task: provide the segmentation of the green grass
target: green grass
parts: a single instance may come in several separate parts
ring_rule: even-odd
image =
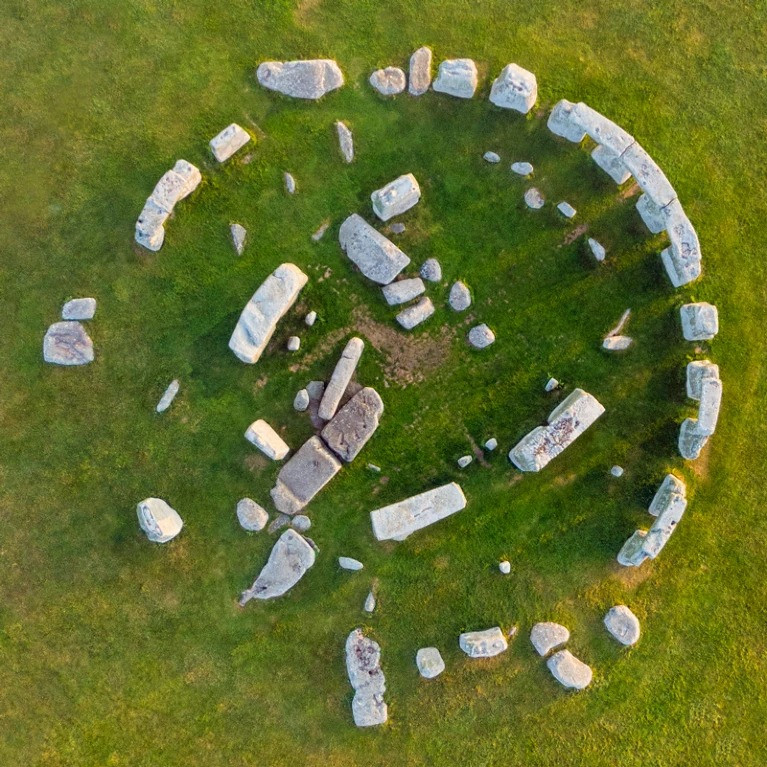
[[[289,765],[764,765],[767,710],[764,559],[764,309],[767,293],[761,228],[765,218],[764,3],[744,9],[719,0],[654,2],[340,2],[124,2],[7,0],[0,11],[0,153],[0,287],[6,322],[0,350],[0,764],[60,766]],[[345,340],[364,324],[378,334],[397,327],[378,290],[353,271],[337,245],[337,225],[354,210],[370,218],[369,192],[407,170],[415,173],[425,192],[397,241],[417,265],[433,254],[443,263],[445,283],[429,289],[438,313],[403,342],[408,360],[427,349],[421,379],[404,386],[387,352],[370,339],[357,377],[381,392],[387,411],[366,450],[309,507],[320,555],[310,573],[283,599],[238,609],[236,599],[258,572],[275,538],[238,529],[233,507],[244,494],[265,503],[278,468],[256,460],[241,434],[257,416],[279,425],[294,448],[312,433],[308,420],[292,411],[293,394],[310,379],[327,377]],[[490,79],[511,60],[537,73],[542,111],[562,97],[585,100],[630,130],[666,170],[702,239],[704,279],[680,291],[671,290],[657,256],[662,240],[648,237],[633,207],[581,149],[553,140],[542,112],[527,119],[489,106]],[[679,422],[692,411],[684,397],[684,366],[695,350],[682,341],[675,310],[691,298],[718,304],[722,331],[703,351],[721,366],[726,396],[717,433],[698,464],[684,465],[674,449]],[[520,479],[504,453],[561,398],[542,392],[549,375],[594,393],[608,409],[601,421],[541,474]],[[255,367],[239,364],[226,345],[239,311],[263,278],[281,261],[295,262],[311,276],[299,303],[321,318],[309,332],[296,309],[280,324],[269,352]],[[421,44],[432,44],[436,58],[474,56],[484,77],[478,98],[466,103],[435,94],[382,101],[365,83],[372,67],[400,64]],[[369,510],[454,478],[470,500],[466,511],[400,544],[377,544],[370,533]],[[685,475],[692,504],[660,559],[628,573],[613,562],[626,536],[650,520],[643,510],[667,469]],[[391,722],[371,732],[353,727],[343,659],[344,637],[359,624],[381,643]],[[347,86],[317,104],[293,102],[258,88],[252,74],[260,59],[334,56],[347,74]],[[132,243],[135,218],[155,181],[180,156],[202,167],[205,183],[177,209],[162,251],[151,255]],[[96,295],[100,308],[89,326],[97,362],[81,369],[56,369],[41,363],[41,337],[68,297]],[[559,689],[527,641],[532,622],[559,619],[572,629],[571,649],[596,669],[593,686],[576,696]],[[569,227],[550,210],[530,214],[520,203],[525,184],[507,170],[512,160],[533,161],[538,185],[552,202],[567,198],[611,254],[599,269],[589,261],[582,240],[562,246]],[[134,504],[150,494],[166,498],[187,522],[181,537],[164,547],[150,545],[137,529]],[[507,653],[488,663],[468,661],[457,648],[458,632],[497,624],[521,628]],[[465,345],[468,320],[444,307],[448,287],[463,278],[475,294],[470,316],[495,328],[497,344],[480,354]],[[206,141],[233,120],[257,136],[251,162],[214,167]],[[642,621],[643,637],[635,649],[621,650],[600,625],[607,607],[627,602]],[[621,358],[600,353],[601,336],[630,305],[636,348]],[[432,683],[419,679],[413,662],[416,648],[433,644],[441,648],[448,670]],[[487,465],[457,471],[456,458],[493,434],[501,444]],[[338,118],[353,128],[358,159],[342,164],[332,128]],[[181,378],[182,392],[164,417],[152,410],[171,377]],[[249,245],[239,260],[227,240],[230,220],[247,226]],[[379,580],[379,608],[369,617],[360,609],[373,577]],[[334,559],[344,553],[367,563],[361,574],[340,573]],[[284,169],[295,174],[300,192],[292,199],[281,188]],[[300,355],[284,353],[284,341],[300,329]],[[501,152],[503,165],[490,167],[480,159],[487,148]],[[320,244],[309,237],[325,218],[334,223]],[[508,556],[513,575],[502,579],[494,565]],[[616,461],[627,469],[619,483],[606,474]],[[364,470],[368,461],[381,465],[385,479]]]

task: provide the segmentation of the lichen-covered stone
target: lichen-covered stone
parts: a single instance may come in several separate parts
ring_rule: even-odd
[[[416,303],[399,312],[396,317],[397,322],[406,330],[410,330],[420,324],[433,315],[435,310],[431,299],[427,297],[423,297]]]
[[[531,631],[530,639],[537,653],[541,656],[545,656],[556,648],[564,644],[569,640],[570,634],[568,629],[560,624],[552,622],[539,622],[534,625]]]
[[[684,304],[680,309],[680,313],[683,335],[686,340],[691,341],[710,340],[714,338],[718,332],[718,314],[717,307],[707,302]]]
[[[236,507],[236,515],[240,525],[244,530],[252,532],[259,532],[265,527],[268,521],[268,514],[264,508],[250,498],[245,497],[239,500]]]
[[[386,688],[385,678],[381,668],[381,648],[375,641],[364,636],[362,629],[358,628],[349,634],[345,647],[347,674],[351,685],[355,692],[352,704],[352,711],[355,724],[359,727],[373,726],[385,723],[388,717],[387,706],[383,698]]]
[[[537,99],[537,82],[534,74],[511,62],[503,69],[492,85],[489,100],[497,106],[518,111],[523,114],[527,114],[533,107]]]
[[[409,257],[395,245],[371,226],[357,214],[352,214],[342,224],[339,231],[339,243],[349,258],[367,278],[382,285],[392,282],[397,276],[410,262]]]
[[[299,60],[286,62],[268,61],[260,64],[256,73],[257,80],[264,87],[294,98],[315,100],[345,84],[343,74],[336,62],[329,59],[317,59],[315,60]]]
[[[640,636],[640,624],[638,619],[630,609],[624,605],[618,605],[611,608],[606,614],[603,621],[607,630],[617,641],[626,646],[630,646],[636,644]]]
[[[469,99],[473,97],[477,87],[478,79],[477,67],[473,60],[465,58],[446,60],[439,65],[437,76],[432,85],[434,91],[460,98]]]
[[[406,84],[406,77],[404,71],[397,67],[391,67],[375,70],[370,76],[369,81],[372,87],[381,94],[387,96],[396,95],[401,93],[405,90]]]
[[[403,213],[417,204],[421,196],[421,191],[418,183],[412,172],[400,176],[383,187],[374,191],[371,195],[372,206],[375,213],[382,221],[387,221],[393,217]]]

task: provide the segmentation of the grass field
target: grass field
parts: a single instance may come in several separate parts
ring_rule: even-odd
[[[695,0],[422,2],[131,0],[6,0],[0,9],[0,254],[0,289],[7,320],[0,346],[0,760],[7,767],[296,765],[605,765],[765,765],[767,706],[765,546],[765,263],[763,251],[767,5]],[[346,339],[357,333],[368,341],[357,379],[381,392],[387,411],[366,450],[308,507],[320,553],[309,574],[282,600],[237,607],[276,538],[240,530],[233,509],[243,495],[266,504],[278,468],[259,458],[241,435],[252,420],[265,416],[295,448],[313,432],[307,418],[291,409],[294,393],[311,379],[328,377]],[[555,140],[544,126],[549,107],[561,97],[586,101],[630,130],[664,168],[699,233],[704,255],[704,279],[672,291],[658,259],[662,239],[649,237],[627,196],[579,148]],[[421,181],[423,197],[397,241],[417,265],[433,254],[443,263],[444,283],[429,289],[438,311],[420,330],[400,333],[377,288],[353,271],[337,244],[338,224],[353,211],[370,216],[369,192],[408,170]],[[679,423],[693,411],[684,395],[684,365],[697,355],[681,337],[677,308],[688,300],[708,300],[719,305],[721,334],[701,350],[720,366],[726,395],[717,433],[697,463],[684,465],[675,450]],[[542,391],[549,375],[597,395],[608,413],[543,473],[523,476],[506,461],[506,451],[562,398]],[[311,279],[258,366],[241,365],[226,346],[239,312],[265,276],[284,260],[298,264]],[[400,64],[421,44],[432,45],[436,58],[474,57],[483,78],[478,97],[467,103],[433,93],[384,101],[366,84],[373,67]],[[466,511],[397,545],[374,542],[367,511],[451,479],[460,481],[470,502]],[[382,644],[390,723],[369,732],[353,727],[343,656],[344,638],[358,624]],[[613,561],[624,539],[650,520],[644,510],[663,474],[672,468],[688,480],[689,510],[659,559],[628,572]],[[133,244],[133,224],[154,183],[180,156],[200,166],[205,182],[175,213],[162,251],[152,255]],[[259,60],[334,57],[346,73],[347,85],[316,104],[291,101],[259,88],[252,75]],[[68,297],[95,295],[95,364],[70,370],[42,364],[41,337]],[[593,685],[569,695],[553,680],[526,637],[537,620],[561,620],[572,632],[569,648],[596,670]],[[526,184],[507,170],[512,160],[531,160],[548,201],[569,200],[610,254],[598,269],[551,205],[534,215],[520,203]],[[487,100],[491,79],[511,60],[537,73],[540,105],[528,118],[491,107]],[[167,499],[187,523],[180,537],[165,546],[150,545],[138,529],[134,505],[152,494]],[[497,625],[520,628],[508,652],[489,662],[468,661],[456,645],[460,631]],[[255,136],[251,161],[215,165],[207,140],[234,120]],[[623,601],[641,618],[643,635],[635,649],[620,649],[600,624],[606,609]],[[635,349],[620,358],[601,353],[600,340],[628,306]],[[448,670],[431,683],[418,678],[413,656],[427,644],[441,648]],[[460,277],[473,289],[469,318],[446,309],[447,288]],[[343,118],[354,131],[357,157],[350,167],[341,162],[332,125]],[[464,343],[470,320],[491,324],[499,340],[481,354]],[[500,450],[461,473],[454,461],[492,435]],[[183,387],[171,410],[157,417],[153,406],[174,376]],[[245,254],[237,259],[227,237],[231,220],[250,232]],[[335,557],[346,554],[366,562],[362,574],[339,571]],[[361,608],[373,578],[379,582],[377,611],[368,617]],[[282,172],[296,175],[298,195],[284,194]],[[284,352],[285,339],[300,331],[300,354]],[[309,237],[325,219],[332,225],[319,244]],[[300,319],[312,307],[321,317],[310,331]],[[499,167],[481,161],[487,148],[503,155]],[[607,473],[614,462],[627,469],[619,482]],[[512,561],[511,576],[496,573],[501,558]]]

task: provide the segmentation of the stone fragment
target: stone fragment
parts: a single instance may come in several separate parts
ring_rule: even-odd
[[[574,218],[577,212],[574,207],[567,202],[564,201],[557,204],[557,208],[562,215],[569,219]]]
[[[621,160],[635,179],[642,190],[657,207],[662,208],[677,198],[676,192],[661,169],[650,156],[638,143],[633,143],[621,156]]]
[[[465,99],[472,98],[477,87],[478,75],[476,66],[473,60],[465,58],[446,60],[439,65],[437,76],[432,85],[434,91]]]
[[[329,222],[323,222],[317,230],[313,233],[311,237],[312,241],[317,242],[322,239],[324,235],[329,227]]]
[[[305,388],[298,391],[293,402],[293,406],[296,411],[301,412],[306,411],[309,406],[310,398],[308,391]]]
[[[686,497],[686,486],[684,482],[673,474],[667,474],[655,494],[649,506],[648,510],[651,515],[656,517],[660,514],[676,506],[681,506],[683,511],[687,504]]]
[[[416,303],[399,312],[396,316],[397,321],[405,330],[410,330],[420,324],[433,315],[435,310],[431,299],[427,297],[423,297]]]
[[[718,332],[718,312],[716,306],[706,302],[684,304],[680,309],[682,329],[684,338],[689,341],[710,340],[714,338]]]
[[[548,379],[547,383],[545,385],[544,390],[548,393],[555,390],[559,386],[559,382],[554,377]]]
[[[267,562],[250,589],[242,593],[239,604],[243,606],[252,599],[269,599],[281,596],[294,586],[313,565],[315,561],[315,551],[299,533],[292,529],[288,529],[282,534],[273,547]]]
[[[386,688],[384,675],[381,669],[381,652],[379,644],[365,636],[359,627],[350,633],[346,642],[345,649],[347,672],[350,683],[355,692],[352,703],[352,711],[355,725],[359,727],[373,726],[385,723],[388,717],[387,706],[383,697]]]
[[[372,206],[375,214],[383,221],[387,221],[393,217],[403,213],[417,204],[421,196],[421,191],[418,183],[412,172],[401,176],[379,189],[374,191],[371,195]]]
[[[241,127],[233,122],[213,138],[209,143],[210,148],[215,158],[220,164],[227,160],[246,144],[250,141],[250,135]]]
[[[499,570],[502,574],[506,575],[510,574],[511,570],[511,566],[509,560],[503,560],[498,564]]]
[[[535,210],[541,209],[545,203],[545,199],[542,193],[537,188],[533,187],[524,192],[524,201],[528,208]]]
[[[236,508],[236,513],[239,523],[244,530],[255,532],[261,531],[266,525],[268,521],[268,514],[264,508],[250,498],[245,497],[238,501]]]
[[[94,353],[92,341],[80,322],[67,320],[54,323],[47,330],[43,340],[43,357],[45,362],[65,366],[75,366],[88,364],[94,360]]]
[[[606,614],[603,621],[607,630],[617,641],[626,646],[634,645],[639,640],[640,634],[640,624],[638,619],[630,609],[624,605],[618,605],[611,608]]]
[[[535,74],[512,63],[506,66],[492,84],[489,100],[497,106],[517,111],[526,115],[533,107],[537,99],[537,83]]]
[[[63,320],[89,320],[94,317],[97,306],[96,298],[84,298],[72,299],[66,302],[62,308],[61,316]]]
[[[175,378],[167,387],[156,407],[156,412],[161,413],[165,411],[169,408],[178,392],[180,387],[179,381]]]
[[[342,407],[322,431],[321,435],[330,449],[345,462],[351,462],[359,453],[378,427],[379,420],[384,410],[384,404],[377,392],[372,387],[366,387],[352,397],[347,404]]]
[[[702,257],[697,234],[678,200],[674,200],[662,209],[662,213],[670,243],[669,247],[662,251],[661,259],[672,285],[678,287],[690,283],[700,276],[702,269]]]
[[[297,336],[290,336],[287,342],[286,346],[287,350],[291,352],[297,352],[300,348],[300,338]]]
[[[383,69],[375,70],[370,76],[369,81],[372,87],[381,94],[385,96],[397,95],[403,92],[406,86],[406,77],[404,71],[397,67],[390,66]]]
[[[363,608],[365,612],[370,613],[374,612],[376,605],[376,599],[374,594],[372,590],[368,594],[364,603]]]
[[[466,499],[459,485],[453,482],[411,497],[399,502],[372,511],[370,515],[373,531],[377,540],[403,540],[416,531],[428,526],[461,510],[466,507]]]
[[[393,282],[383,287],[382,290],[384,297],[388,305],[397,305],[405,303],[415,298],[425,292],[425,286],[421,278],[411,278]]]
[[[600,144],[592,151],[591,156],[595,163],[612,178],[615,183],[620,185],[626,182],[631,176],[630,172],[622,162],[619,155],[615,153],[605,146]]]
[[[602,345],[604,350],[611,351],[623,351],[627,349],[632,345],[633,341],[631,337],[623,335],[613,335],[605,338]]]
[[[452,286],[449,293],[448,302],[451,308],[455,311],[464,311],[471,305],[472,301],[470,292],[467,286],[461,281],[456,281]]]
[[[309,327],[311,327],[315,324],[317,317],[317,312],[313,310],[308,312],[304,319],[305,324]]]
[[[350,557],[342,556],[338,558],[338,563],[341,568],[350,571],[358,571],[364,568],[363,563],[356,559]]]
[[[287,514],[295,514],[305,507],[311,500],[337,473],[343,465],[324,444],[319,437],[315,436],[309,439],[288,461],[280,470],[275,486],[270,492],[277,510]]]
[[[442,278],[442,269],[438,260],[434,258],[430,258],[425,261],[420,270],[420,274],[422,278],[430,282],[440,282]]]
[[[510,167],[511,171],[518,175],[523,176],[529,176],[533,173],[534,169],[533,165],[528,162],[513,162]]]
[[[498,446],[498,442],[496,438],[489,438],[484,444],[485,448],[490,451],[494,451]]]
[[[709,435],[705,434],[699,430],[697,420],[688,418],[681,423],[678,445],[680,455],[687,460],[694,460],[698,458],[703,448],[708,441]]]
[[[265,455],[273,460],[281,460],[288,454],[289,450],[288,446],[271,426],[264,419],[258,419],[249,426],[245,433],[245,438],[260,450]]]
[[[165,501],[161,499],[150,497],[140,502],[137,506],[137,514],[140,527],[151,542],[166,543],[178,535],[183,527],[183,521],[178,513]]]
[[[309,517],[305,515],[301,514],[297,514],[292,518],[291,525],[293,529],[301,533],[308,531],[311,527],[311,521]]]
[[[249,364],[257,362],[272,336],[278,322],[290,308],[297,298],[300,291],[309,279],[296,265],[286,263],[279,266],[260,286],[242,311],[229,342],[229,347],[240,360]]]
[[[346,163],[351,163],[354,158],[354,147],[353,136],[351,131],[346,124],[341,121],[336,121],[335,126],[336,128],[340,151]]]
[[[268,61],[260,64],[256,73],[257,81],[265,87],[291,97],[316,100],[333,90],[341,87],[344,83],[343,74],[335,61],[327,59],[301,60],[285,62]]]
[[[662,232],[665,228],[665,218],[661,210],[651,199],[646,193],[640,195],[635,207],[646,226],[651,233],[656,234]]]
[[[339,240],[341,247],[350,259],[368,279],[383,285],[391,283],[410,262],[409,257],[395,245],[366,222],[357,214],[352,214],[342,224],[339,231]]]
[[[485,324],[483,323],[472,328],[468,334],[468,340],[471,346],[477,349],[483,349],[495,342],[495,335],[491,329]]]
[[[296,183],[295,179],[292,174],[288,172],[284,172],[283,177],[285,188],[288,193],[292,195],[296,193]]]
[[[624,473],[624,469],[619,465],[615,465],[611,467],[610,472],[613,477],[618,478],[622,477]]]
[[[547,660],[547,666],[556,680],[566,688],[580,690],[588,686],[592,679],[593,674],[591,668],[573,655],[567,650],[560,650]]]
[[[584,138],[586,134],[585,130],[575,119],[573,113],[576,105],[565,99],[561,99],[553,108],[547,122],[547,126],[552,133],[574,143],[580,143]]]
[[[432,73],[432,53],[430,49],[424,46],[415,51],[410,58],[409,67],[409,81],[408,90],[411,95],[416,96],[420,96],[427,92],[431,83]]]
[[[539,622],[534,625],[530,635],[530,639],[537,653],[541,656],[546,656],[554,649],[564,644],[569,640],[570,634],[569,630],[565,627],[559,624],[552,622]]]
[[[230,234],[234,248],[238,256],[241,256],[244,251],[247,233],[247,230],[239,224],[235,223],[230,225]]]
[[[292,520],[291,516],[283,513],[279,513],[269,525],[267,531],[270,535],[282,529],[289,526]]]
[[[462,651],[472,658],[486,658],[493,657],[505,651],[508,647],[508,642],[502,630],[497,626],[485,630],[475,631],[462,633],[459,637],[459,645]]]
[[[483,159],[487,162],[491,164],[496,164],[500,162],[501,158],[499,154],[493,151],[486,151],[483,156]]]
[[[346,345],[323,394],[318,410],[319,416],[327,421],[332,419],[347,388],[363,352],[364,342],[359,338],[353,337]]]
[[[458,459],[457,464],[461,469],[465,468],[472,463],[473,459],[472,455],[464,455]]]
[[[427,647],[418,649],[416,656],[416,664],[420,675],[424,678],[430,679],[434,678],[443,672],[445,668],[445,663],[437,647]]]
[[[588,238],[588,245],[594,258],[598,262],[604,261],[606,254],[606,249],[596,240],[592,238]]]
[[[698,360],[688,363],[686,370],[686,391],[688,397],[694,400],[700,400],[703,381],[710,378],[719,379],[719,366],[707,360]]]

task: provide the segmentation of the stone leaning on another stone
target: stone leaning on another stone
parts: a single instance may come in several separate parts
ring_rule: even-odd
[[[353,337],[346,345],[336,365],[329,381],[324,390],[317,414],[326,421],[330,421],[333,417],[353,375],[364,349],[364,343],[361,338]]]
[[[385,407],[378,393],[372,387],[366,387],[351,398],[336,414],[322,431],[321,435],[330,449],[345,462],[351,462],[357,456],[376,430]]]

